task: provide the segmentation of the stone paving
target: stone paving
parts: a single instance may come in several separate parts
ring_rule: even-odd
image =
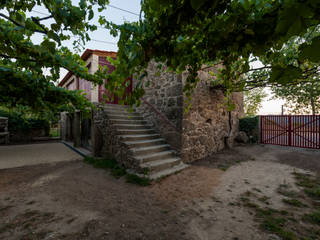
[[[66,161],[70,161],[82,159],[80,155],[73,151],[62,143],[58,143],[46,143],[36,144],[18,145],[0,146],[0,169],[5,169],[9,168],[22,167],[24,166],[41,164],[59,162]]]

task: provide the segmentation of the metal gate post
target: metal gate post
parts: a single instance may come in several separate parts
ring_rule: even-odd
[[[259,115],[258,118],[258,128],[259,132],[258,137],[258,143],[262,144],[262,138],[263,140],[262,135],[262,118],[261,120],[262,116]]]
[[[291,120],[291,115],[289,115],[288,118],[288,146],[291,146],[292,145],[291,141],[292,129],[291,122],[292,118]]]

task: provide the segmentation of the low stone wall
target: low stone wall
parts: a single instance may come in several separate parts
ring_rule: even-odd
[[[9,142],[8,124],[8,118],[6,117],[0,117],[0,144],[5,143],[3,144],[8,144]]]
[[[21,131],[15,132],[10,132],[10,142],[13,143],[18,143],[29,142],[33,140],[33,138],[41,137],[45,137],[49,136],[49,132],[44,128],[32,128],[25,132]]]
[[[145,94],[143,98],[146,102],[142,101],[142,104],[136,109],[144,118],[148,123],[152,125],[169,144],[179,153],[181,149],[182,139],[181,139],[183,111],[182,77],[173,73],[169,73],[162,69],[158,75],[157,62],[152,61],[147,68],[148,76],[144,79],[145,87],[144,86]],[[170,121],[170,124],[160,116],[156,111],[162,114],[162,116]],[[173,126],[170,125],[171,122]]]
[[[212,78],[207,71],[200,71],[199,76],[200,80],[192,95],[191,107],[187,113],[183,116],[182,145],[181,156],[184,162],[191,162],[205,157],[221,150],[227,147],[232,147],[236,136],[239,130],[239,118],[242,114],[243,104],[243,97],[242,93],[233,93],[231,97],[232,102],[235,104],[235,109],[230,112],[227,111],[225,104],[225,94],[220,90],[214,90],[211,85],[210,79]],[[186,72],[183,76],[183,82],[185,82],[187,77]]]

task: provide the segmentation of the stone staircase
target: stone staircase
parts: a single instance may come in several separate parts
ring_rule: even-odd
[[[129,107],[121,105],[105,104],[104,110],[113,126],[116,130],[121,142],[127,146],[135,161],[137,161],[140,168],[146,170],[148,179],[155,179],[175,173],[187,167],[188,165],[183,163],[181,159],[177,155],[175,151],[171,149],[170,145],[166,143],[165,139],[160,136],[143,118],[140,114],[135,111],[129,111]]]

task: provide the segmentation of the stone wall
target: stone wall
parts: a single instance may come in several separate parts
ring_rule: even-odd
[[[200,80],[192,95],[191,108],[185,115],[184,112],[186,99],[183,93],[183,87],[186,81],[187,76],[187,72],[180,75],[166,72],[164,68],[159,75],[156,62],[151,62],[147,69],[148,77],[144,79],[145,88],[145,94],[143,98],[148,103],[142,102],[138,110],[144,117],[167,141],[178,153],[182,158],[184,162],[191,162],[203,158],[227,147],[232,147],[236,136],[239,130],[239,118],[243,113],[243,93],[233,93],[231,97],[232,102],[235,103],[235,109],[230,112],[226,111],[225,96],[221,90],[215,90],[212,88],[209,71],[214,71],[213,67],[199,72]],[[165,116],[168,120],[176,126],[172,127],[155,112],[150,105]]]
[[[181,75],[177,75],[173,73],[169,73],[165,71],[167,69],[162,69],[158,75],[157,63],[151,62],[147,68],[148,76],[144,80],[145,88],[145,94],[141,106],[136,110],[141,113],[145,120],[155,128],[177,152],[180,151],[182,142],[181,139],[182,126],[183,108],[182,79]],[[135,80],[133,84],[136,84]]]
[[[235,103],[235,109],[229,113],[226,109],[224,93],[220,90],[214,90],[212,87],[209,79],[213,77],[208,74],[209,68],[208,70],[199,72],[199,76],[200,80],[192,95],[191,106],[190,110],[185,114],[184,114],[182,126],[182,145],[181,156],[184,162],[191,162],[203,158],[223,149],[226,147],[232,147],[235,138],[239,130],[239,118],[243,111],[243,97],[242,93],[233,93],[231,97],[233,103]],[[183,76],[183,83],[185,83],[187,76],[186,72]]]
[[[3,144],[8,144],[9,142],[8,124],[8,118],[6,117],[0,117],[0,144],[5,143]]]
[[[104,110],[102,106],[98,106],[97,109],[92,112],[92,140],[94,156],[107,157],[113,156],[118,162],[127,168],[135,170],[138,173],[143,173],[144,170],[140,168],[138,161],[134,160],[133,154],[130,150],[127,145],[120,141],[120,138],[116,131],[116,128],[114,127],[107,114]]]
[[[8,118],[6,117],[0,117],[0,132],[7,132],[8,130]]]

